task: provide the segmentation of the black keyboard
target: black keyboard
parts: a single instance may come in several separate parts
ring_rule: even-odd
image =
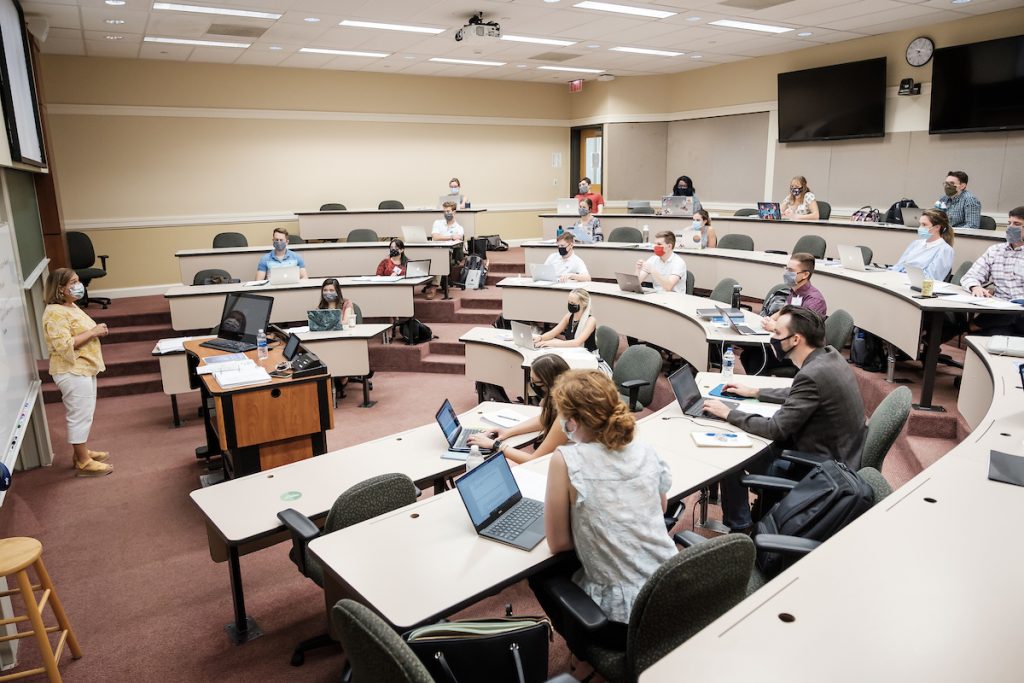
[[[251,351],[257,349],[256,345],[247,342],[230,340],[218,338],[201,343],[200,346],[234,353]]]
[[[527,528],[543,515],[544,507],[543,502],[524,498],[487,529],[488,534],[503,540],[513,541]]]

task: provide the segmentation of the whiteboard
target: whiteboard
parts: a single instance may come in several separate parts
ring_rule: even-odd
[[[0,444],[0,453],[7,453],[16,428],[23,425],[31,413],[32,405],[25,409],[25,403],[32,399],[37,377],[36,362],[32,351],[25,300],[17,266],[17,258],[10,228],[7,223],[0,223],[0,436],[3,440]],[[14,463],[6,463],[12,470]]]

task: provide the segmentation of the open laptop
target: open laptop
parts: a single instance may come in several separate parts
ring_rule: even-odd
[[[476,531],[480,536],[525,550],[531,550],[545,538],[544,523],[544,502],[523,497],[506,459],[502,454],[496,453],[457,480],[456,486]]]
[[[342,329],[342,309],[314,309],[307,311],[307,319],[310,332],[335,331]]]
[[[449,445],[449,451],[457,453],[468,453],[471,447],[467,445],[466,441],[470,435],[484,431],[480,429],[467,429],[462,426],[449,400],[445,399],[441,407],[436,413],[435,417]]]
[[[527,324],[514,321],[511,321],[511,328],[513,341],[515,345],[523,348],[533,350],[536,348],[533,337],[533,331],[531,326]]]
[[[741,335],[762,335],[766,333],[762,330],[756,330],[743,323],[737,323],[734,317],[727,312],[723,307],[716,306],[722,316],[734,332]]]
[[[463,198],[461,194],[458,195],[447,194],[443,195],[440,195],[437,202],[437,208],[442,208],[445,202],[456,202],[457,207],[462,204]]]
[[[721,419],[704,413],[704,401],[689,365],[684,365],[669,376],[669,381],[677,401],[684,414],[694,418]],[[738,402],[721,399],[717,399],[731,409],[737,408]]]
[[[767,220],[781,220],[781,207],[779,202],[758,202],[757,205],[758,215],[760,219]]]
[[[558,198],[556,201],[556,213],[560,215],[578,215],[579,209],[579,201],[574,198]]]
[[[906,270],[912,291],[921,292],[925,275],[923,269],[911,265],[907,265]],[[959,293],[964,293],[961,291],[956,292],[948,291],[940,291],[946,284],[935,279],[932,293],[936,296],[950,296]]]
[[[919,219],[925,209],[914,207],[904,207],[900,209],[904,225],[908,227],[917,228],[919,225]]]
[[[863,272],[885,270],[875,266],[864,264],[863,257],[863,253],[859,247],[846,245],[837,245],[837,249],[839,254],[842,265],[846,269]]]
[[[401,229],[403,240],[406,244],[413,244],[426,243],[428,240],[425,228],[418,226],[402,226]]]
[[[273,297],[242,293],[230,293],[226,295],[216,339],[203,342],[201,346],[229,352],[244,352],[256,349],[256,340],[259,329],[267,330],[274,301]]]
[[[615,278],[621,291],[643,294],[646,293],[638,276],[634,274],[615,272]]]
[[[415,261],[408,261],[405,278],[417,278],[429,276],[430,266],[430,260],[417,260]]]
[[[530,264],[530,270],[532,279],[536,282],[541,283],[554,283],[558,281],[558,276],[554,265],[550,264]]]
[[[669,215],[687,217],[693,215],[693,196],[681,196],[669,195],[662,198],[661,206],[663,215]]]
[[[271,285],[295,284],[299,281],[300,268],[297,266],[281,266],[268,269],[268,279]]]

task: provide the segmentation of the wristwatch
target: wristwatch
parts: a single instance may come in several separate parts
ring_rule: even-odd
[[[495,439],[492,444],[491,450],[496,453],[500,453],[503,445],[503,441],[499,439]]]

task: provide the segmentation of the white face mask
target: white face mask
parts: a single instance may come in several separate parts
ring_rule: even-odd
[[[78,282],[70,286],[68,290],[72,297],[76,300],[83,298],[85,293],[85,288],[82,283]]]
[[[560,419],[560,425],[563,431],[570,442],[576,442],[575,435],[575,430],[569,430],[568,426],[568,420],[564,419]]]

